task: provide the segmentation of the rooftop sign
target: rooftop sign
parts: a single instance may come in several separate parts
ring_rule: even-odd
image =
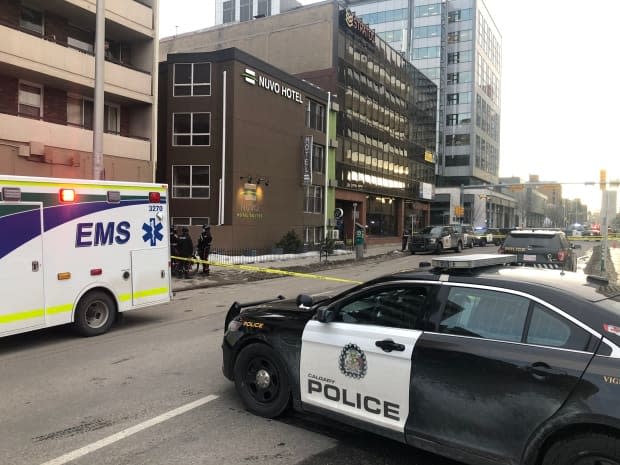
[[[340,21],[341,25],[347,28],[363,38],[372,44],[374,44],[376,35],[375,31],[372,29],[354,14],[349,8],[340,11]]]
[[[300,92],[288,86],[283,83],[279,82],[260,74],[253,70],[246,67],[242,76],[243,78],[248,84],[260,87],[266,90],[270,91],[296,103],[303,104],[304,102]]]

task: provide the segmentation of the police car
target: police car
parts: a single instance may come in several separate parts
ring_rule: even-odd
[[[228,312],[223,347],[223,374],[233,382],[247,410],[265,417],[276,417],[290,406],[299,411],[314,412],[443,455],[472,464],[611,465],[620,463],[620,287],[601,279],[566,271],[506,266],[515,256],[487,254],[433,259],[433,268],[398,273],[378,278],[331,297],[300,296],[294,300],[279,298],[268,302],[234,303]]]

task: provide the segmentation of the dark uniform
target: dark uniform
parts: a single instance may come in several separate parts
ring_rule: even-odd
[[[185,258],[193,258],[193,250],[194,252],[193,243],[188,228],[184,227],[181,234],[178,238],[177,248],[179,256]],[[188,278],[188,273],[191,266],[191,262],[187,261],[183,261],[181,267],[182,273],[184,278]]]
[[[203,230],[199,238],[197,246],[197,250],[200,258],[202,260],[208,261],[212,239],[212,236],[209,225],[204,225]],[[203,263],[203,273],[208,275],[210,270],[208,263]]]
[[[170,231],[170,256],[178,256],[178,249],[177,251],[178,243],[178,235],[174,226],[171,226]],[[173,272],[174,272],[178,265],[178,261],[174,259],[171,259],[171,263]]]

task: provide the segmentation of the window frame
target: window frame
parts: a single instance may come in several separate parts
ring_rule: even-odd
[[[44,38],[45,34],[45,12],[36,8],[26,5],[22,4],[20,5],[19,22],[19,26],[20,28],[33,34],[39,35]],[[24,10],[28,10],[32,12],[40,14],[41,20],[40,30],[29,27],[23,22],[22,14]]]
[[[172,198],[179,199],[211,199],[211,165],[206,164],[202,165],[176,164],[173,164],[171,168],[171,188]],[[209,185],[194,185],[193,180],[193,167],[208,167],[209,171]],[[175,182],[175,168],[179,167],[189,167],[190,170],[189,175],[189,185],[180,185]],[[208,189],[208,193],[207,196],[193,196],[193,188]],[[175,188],[189,188],[189,196],[177,196]]]
[[[173,92],[173,97],[177,98],[196,97],[210,97],[212,88],[212,62],[192,62],[188,63],[174,63],[173,68],[173,76],[172,80]],[[176,83],[177,65],[190,65],[190,83]],[[208,82],[195,82],[194,78],[195,74],[195,65],[206,65],[209,64],[209,78]],[[208,93],[204,94],[194,94],[194,88],[198,86],[208,87]],[[190,91],[189,95],[176,95],[177,88],[182,88],[189,87]]]
[[[18,108],[18,115],[34,119],[43,119],[44,115],[44,85],[25,80],[20,79],[18,82],[18,94],[17,98]],[[39,113],[38,117],[36,117],[20,111],[20,106],[22,105],[27,106],[32,108],[36,108],[36,107],[20,102],[20,98],[21,88],[22,85],[29,86],[29,87],[38,88],[40,91],[39,95],[40,99],[39,108]]]
[[[211,112],[172,112],[172,147],[211,147]],[[193,133],[194,114],[205,114],[209,115],[209,133]],[[174,131],[175,125],[175,115],[186,115],[188,114],[190,115],[190,133],[178,133]],[[194,136],[208,136],[209,140],[209,144],[194,144],[193,141]],[[175,143],[177,136],[190,136],[190,144],[181,144]]]
[[[305,186],[304,193],[304,213],[313,214],[322,214],[324,206],[323,205],[323,191],[324,187],[322,186],[316,185],[311,185]],[[317,201],[318,203],[318,212],[317,209]],[[311,194],[311,188],[313,192]]]

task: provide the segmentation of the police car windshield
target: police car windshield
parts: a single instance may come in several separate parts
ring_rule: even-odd
[[[442,227],[440,226],[436,226],[432,227],[431,226],[427,227],[422,230],[422,234],[441,235],[442,231]]]

